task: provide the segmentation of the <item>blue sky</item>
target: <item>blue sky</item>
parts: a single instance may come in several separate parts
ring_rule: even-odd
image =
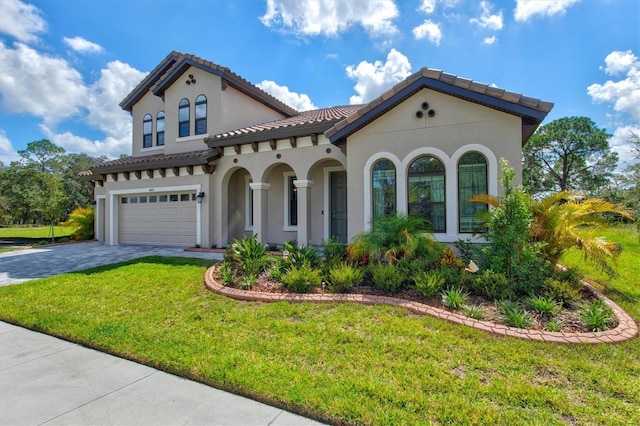
[[[458,0],[250,0],[236,1],[172,0],[0,0],[0,160],[7,165],[28,142],[47,138],[69,151],[112,157],[130,153],[131,117],[117,105],[142,78],[173,50],[191,53],[225,66],[300,110],[369,101],[423,66],[430,67],[555,103],[545,123],[565,116],[587,116],[612,135],[611,145],[620,155],[622,163],[631,159],[627,143],[630,130],[640,134],[640,3],[636,0],[504,0],[482,1]]]

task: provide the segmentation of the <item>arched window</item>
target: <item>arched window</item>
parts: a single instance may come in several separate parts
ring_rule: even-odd
[[[148,148],[152,146],[152,117],[150,114],[146,114],[143,119],[143,148]]]
[[[468,200],[473,196],[487,193],[487,162],[484,156],[480,153],[472,152],[464,155],[460,160],[458,166],[459,233],[471,233],[477,231],[482,222],[477,217],[478,213],[486,211],[488,206],[484,203],[469,203]]]
[[[440,160],[431,156],[422,156],[413,161],[409,167],[408,176],[408,214],[412,216],[417,216],[425,218],[431,224],[433,232],[440,233],[446,231],[445,176],[445,168]]]
[[[204,95],[200,95],[196,98],[195,105],[195,135],[207,133],[207,99]]]
[[[181,137],[190,136],[190,102],[186,99],[182,99],[179,104],[178,115],[179,113],[179,129],[178,136]]]
[[[396,212],[396,170],[394,165],[389,159],[383,159],[376,162],[372,169],[372,209],[373,215],[372,220],[375,224],[376,219]]]
[[[164,146],[165,142],[165,113],[162,111],[157,114],[156,123],[156,146]]]

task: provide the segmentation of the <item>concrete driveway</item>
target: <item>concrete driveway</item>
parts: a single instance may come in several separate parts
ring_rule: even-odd
[[[127,245],[110,246],[99,242],[87,242],[75,244],[58,245],[14,251],[0,254],[0,286],[19,283],[33,279],[56,275],[63,273],[130,260],[141,257],[155,255],[170,256],[195,257],[209,259],[221,259],[222,255],[217,253],[185,252],[183,248],[175,247],[166,247]]]

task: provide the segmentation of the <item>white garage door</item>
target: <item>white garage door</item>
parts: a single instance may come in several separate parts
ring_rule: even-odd
[[[171,193],[135,194],[123,195],[119,197],[119,210],[118,223],[120,244],[138,244],[180,246],[188,247],[196,245],[196,207],[195,192],[169,192]]]

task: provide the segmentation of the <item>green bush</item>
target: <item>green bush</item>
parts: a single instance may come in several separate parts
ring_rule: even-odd
[[[511,299],[515,298],[515,292],[510,281],[509,281],[504,273],[500,273],[489,270],[485,270],[480,273],[469,277],[465,282],[471,292],[476,295],[492,300]]]
[[[403,274],[401,274],[399,269],[393,263],[374,263],[370,265],[371,276],[374,286],[387,294],[393,295],[400,289],[403,281]]]
[[[590,331],[595,332],[604,331],[607,327],[613,321],[611,308],[603,301],[599,299],[583,307],[581,311],[581,319]]]
[[[548,297],[537,296],[533,296],[528,299],[527,303],[530,309],[538,313],[547,317],[551,317],[555,315],[559,312],[561,308],[561,304],[557,301],[552,298]]]
[[[346,245],[338,240],[335,236],[332,236],[329,240],[323,239],[321,243],[323,251],[323,256],[326,261],[331,264],[342,261],[346,256]]]
[[[74,229],[70,236],[75,240],[88,240],[94,238],[94,209],[90,207],[86,207],[84,208],[75,208],[70,214],[66,222],[60,224],[62,227]]]
[[[291,266],[299,266],[305,263],[309,263],[312,268],[319,268],[321,261],[321,257],[319,251],[311,245],[306,245],[298,246],[297,242],[294,240],[292,241],[288,241],[284,243],[284,247],[282,252],[284,260]]]
[[[345,292],[354,286],[358,285],[362,282],[364,274],[362,270],[356,267],[344,263],[332,267],[329,272],[329,288],[332,293],[341,293]]]
[[[479,306],[474,305],[470,306],[465,305],[462,309],[463,313],[470,318],[478,320],[482,320],[485,316],[485,312],[483,308]]]
[[[424,272],[419,273],[414,276],[414,281],[416,289],[421,296],[428,298],[433,296],[437,294],[441,291],[445,284],[445,280],[444,276],[437,271],[426,272],[422,271]]]
[[[459,287],[452,287],[442,292],[442,301],[444,306],[451,309],[457,310],[461,309],[466,305],[468,300],[469,294]]]
[[[231,262],[223,261],[220,265],[218,269],[219,275],[224,285],[229,286],[234,286],[235,282],[234,278],[235,276]]]
[[[319,286],[320,286],[322,280],[320,271],[313,268],[309,262],[304,262],[300,265],[295,265],[287,272],[286,272],[282,278],[282,285],[288,290],[295,293],[309,293]]]
[[[520,309],[517,304],[509,300],[505,300],[498,302],[498,306],[502,314],[501,317],[505,324],[512,327],[521,328],[526,328],[532,323],[533,319],[531,315],[526,311]]]
[[[572,304],[581,299],[580,291],[574,287],[570,282],[557,280],[557,279],[550,278],[545,281],[542,291],[544,295],[560,303],[564,306],[568,307]]]
[[[269,266],[274,258],[268,253],[264,244],[258,242],[256,234],[250,237],[244,237],[240,240],[235,239],[232,241],[231,250],[227,250],[232,259],[238,264],[238,273],[244,276],[252,276],[256,277]]]

